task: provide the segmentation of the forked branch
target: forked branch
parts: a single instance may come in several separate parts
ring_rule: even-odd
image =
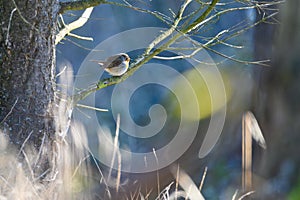
[[[81,16],[80,18],[73,22],[69,24],[65,24],[63,19],[61,15],[60,14],[62,25],[63,23],[63,27],[56,36],[55,43],[56,44],[57,44],[67,35],[69,35],[80,39],[87,40],[93,40],[92,38],[88,37],[79,36],[72,33],[70,32],[72,31],[83,26],[88,20],[93,10],[93,7],[89,8],[87,8]]]
[[[277,1],[259,4],[257,3],[246,5],[239,7],[228,8],[218,11],[217,7],[219,0],[214,0],[209,4],[205,5],[206,9],[200,14],[200,16],[190,22],[190,13],[184,16],[184,12],[192,0],[185,0],[181,6],[178,12],[175,16],[173,23],[170,24],[170,28],[158,35],[148,46],[143,54],[131,64],[129,70],[122,77],[112,77],[101,80],[88,88],[80,91],[72,97],[73,106],[79,101],[83,99],[90,94],[96,91],[109,86],[117,84],[125,80],[129,77],[144,64],[153,58],[164,59],[168,60],[169,58],[157,56],[162,52],[171,48],[171,45],[179,41],[183,38],[189,39],[192,34],[195,34],[195,31],[207,24],[212,22],[222,15],[231,12],[250,9],[257,9],[261,10],[266,9],[270,6],[276,5],[284,2],[280,0]],[[179,52],[179,56],[174,57],[170,59],[192,58],[197,53],[201,50],[205,49],[225,58],[232,61],[245,64],[253,64],[265,66],[265,61],[243,61],[224,54],[213,49],[211,47],[218,44],[227,44],[226,41],[231,38],[244,32],[250,28],[260,23],[264,22],[264,20],[259,21],[259,22],[243,27],[237,31],[232,31],[229,29],[225,29],[209,39],[203,44],[199,42],[195,42],[195,50],[191,53],[187,55],[181,54]],[[278,13],[274,11],[275,12],[263,18],[265,19],[271,18]],[[241,47],[236,45],[231,45],[231,47]],[[124,5],[130,8],[133,7],[130,5]],[[215,10],[214,14],[210,15],[214,9]],[[109,3],[113,4],[110,2],[105,2]]]
[[[76,94],[72,98],[73,106],[79,101],[83,99],[90,94],[96,91],[104,88],[121,82],[125,80],[129,77],[144,64],[146,63],[157,55],[165,50],[172,44],[178,40],[181,36],[187,33],[192,30],[193,30],[193,26],[190,25],[187,27],[177,31],[177,32],[174,36],[164,43],[156,48],[155,50],[151,51],[154,47],[165,39],[173,33],[178,27],[179,22],[182,18],[183,13],[187,6],[192,0],[185,0],[178,12],[177,16],[174,21],[173,25],[166,31],[161,34],[151,43],[143,54],[136,60],[131,64],[129,70],[123,76],[119,77],[111,77],[100,81],[96,84],[87,89],[85,89]],[[200,17],[198,17],[192,24],[196,25],[199,23],[193,23],[196,21],[200,23],[202,21],[208,16],[216,4],[220,0],[213,0],[211,4],[207,8]]]

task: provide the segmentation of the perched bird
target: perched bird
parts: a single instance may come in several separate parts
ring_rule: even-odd
[[[90,61],[96,62],[103,67],[103,69],[113,76],[120,76],[124,74],[127,71],[129,66],[130,58],[126,53],[121,53],[109,57],[104,61],[100,61],[92,60]]]

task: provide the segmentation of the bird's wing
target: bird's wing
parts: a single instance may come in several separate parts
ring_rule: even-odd
[[[118,54],[119,55],[110,56],[110,57],[106,59],[105,64],[104,63],[105,68],[111,68],[111,67],[120,65],[122,63],[122,59],[120,59],[120,55]]]

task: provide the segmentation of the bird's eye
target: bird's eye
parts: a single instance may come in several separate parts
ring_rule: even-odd
[[[123,59],[126,61],[129,61],[131,59],[127,56],[123,55]]]

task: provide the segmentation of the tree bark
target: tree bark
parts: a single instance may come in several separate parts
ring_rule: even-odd
[[[54,117],[55,95],[55,39],[57,14],[59,9],[58,0],[43,0],[39,1],[33,0],[14,0],[8,1],[4,0],[0,0],[0,19],[1,23],[0,36],[0,127],[2,132],[8,136],[11,142],[19,148],[26,146],[39,150],[43,143],[43,148],[42,155],[46,158],[52,143],[55,133]]]

